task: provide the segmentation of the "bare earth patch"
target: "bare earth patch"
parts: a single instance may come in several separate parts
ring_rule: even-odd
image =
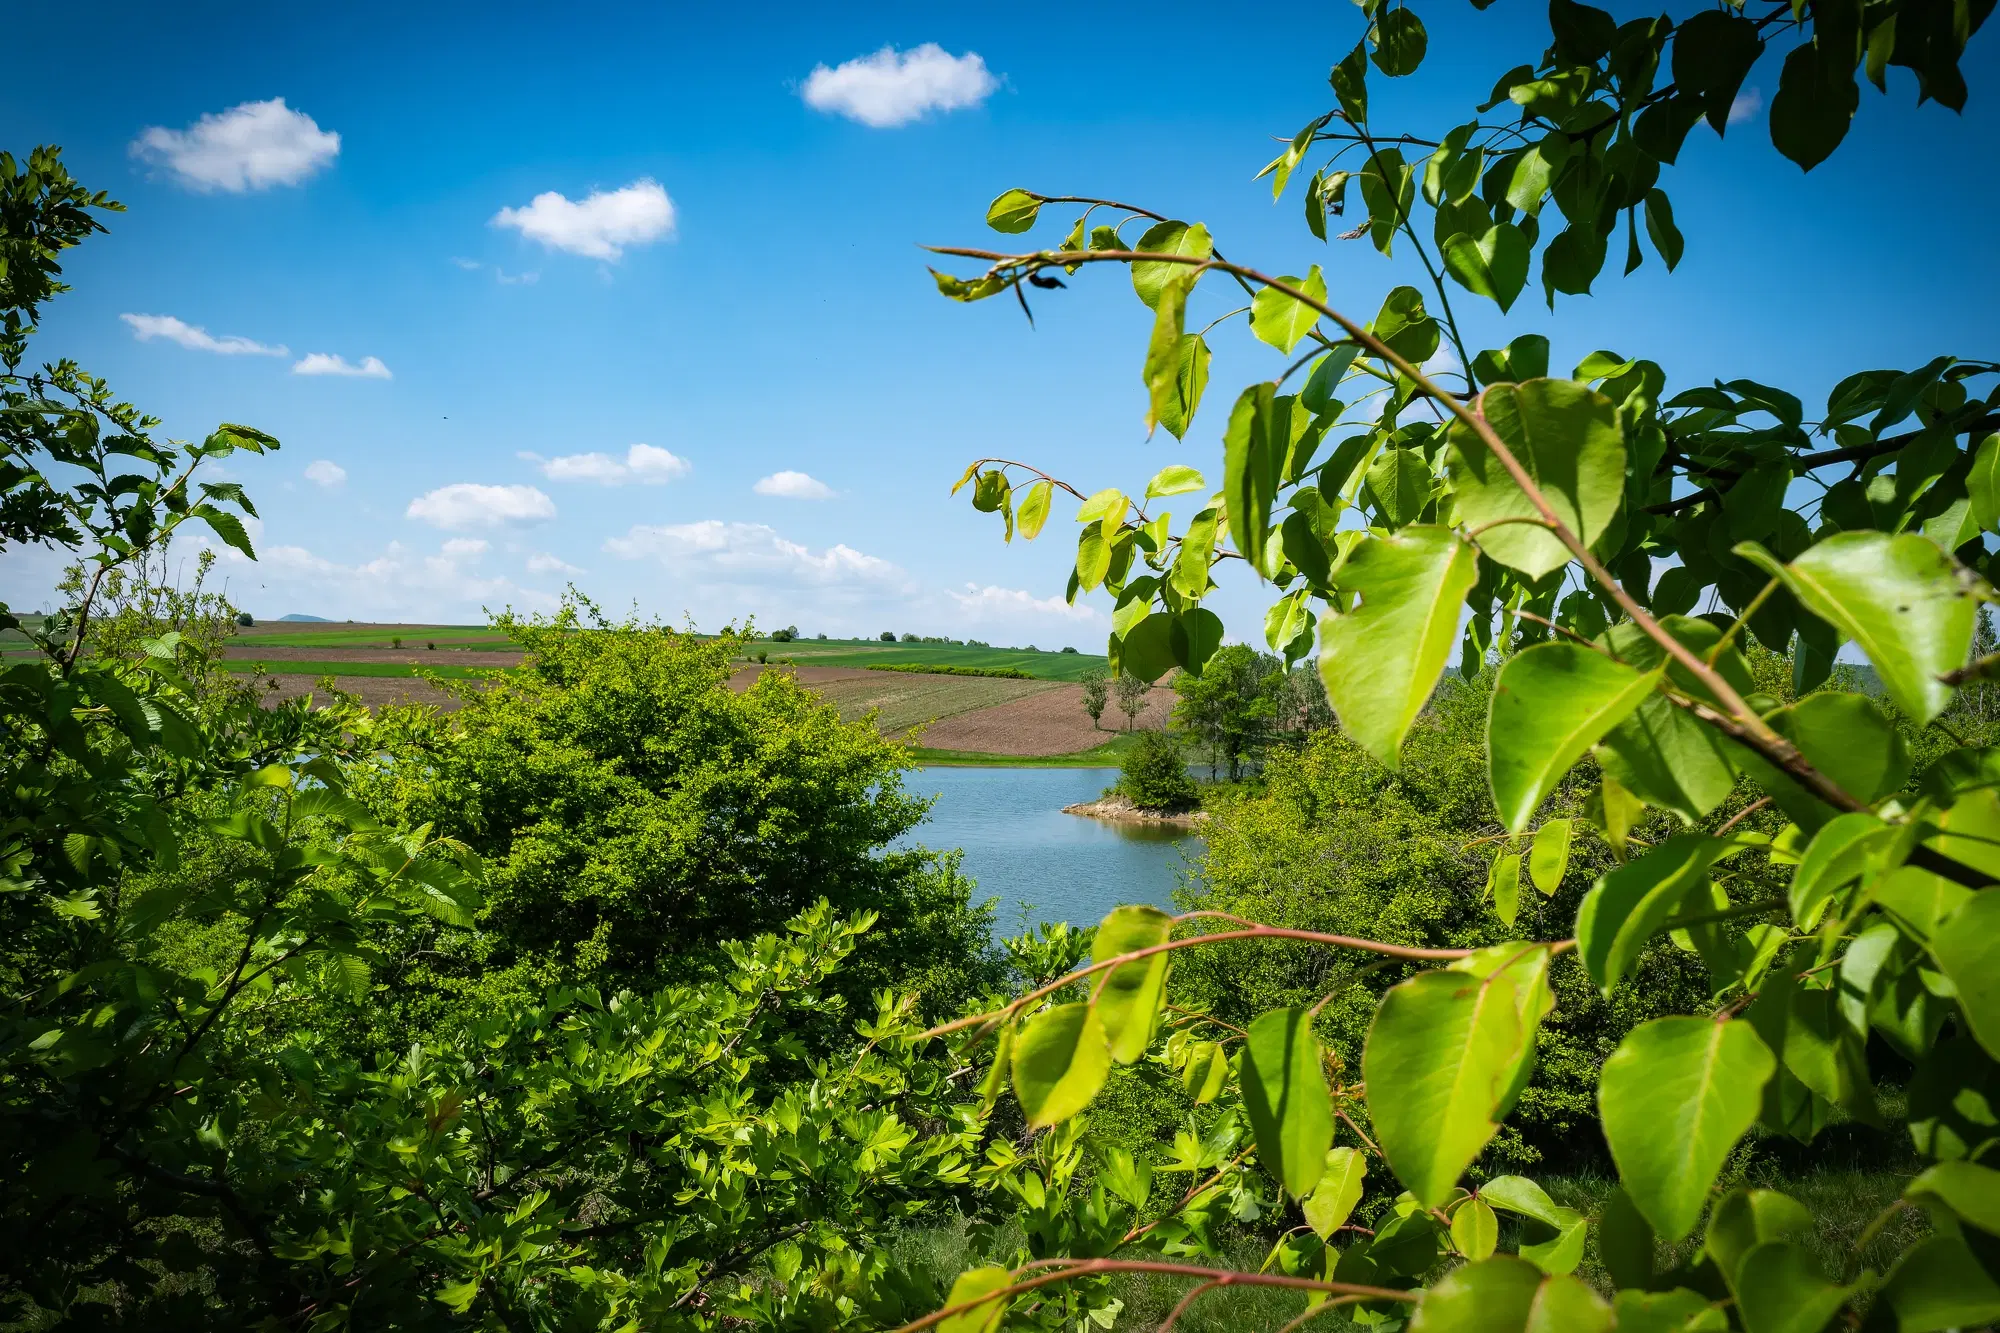
[[[446,711],[455,711],[460,705],[457,698],[421,680],[389,677],[336,677],[334,682],[342,691],[359,696],[370,709],[403,704],[424,704],[436,706]],[[245,681],[258,690],[266,706],[308,694],[317,694],[317,678],[303,675],[284,675],[267,677],[244,677]],[[267,688],[274,681],[277,689]]]
[[[353,649],[335,646],[311,647],[260,646],[239,641],[230,645],[225,654],[229,660],[276,663],[301,661],[334,663],[343,662],[408,665],[416,667],[463,666],[491,669],[511,668],[519,665],[524,655],[520,652],[478,651],[442,646],[436,650]]]
[[[1068,754],[1090,749],[1112,740],[1125,723],[1125,715],[1107,707],[1104,730],[1095,730],[1082,705],[1082,686],[1062,683],[1047,692],[944,719],[925,730],[920,743],[934,749],[1021,756],[1042,756]],[[1170,690],[1156,688],[1146,699],[1146,707],[1137,720],[1138,727],[1157,729],[1165,726],[1174,696]]]

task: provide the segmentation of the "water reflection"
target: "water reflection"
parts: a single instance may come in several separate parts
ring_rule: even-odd
[[[905,786],[915,794],[936,797],[929,820],[904,840],[936,848],[961,847],[966,872],[978,881],[978,896],[998,898],[996,928],[1008,936],[1042,920],[1092,926],[1118,903],[1142,902],[1172,908],[1172,894],[1203,845],[1199,837],[1171,827],[1114,823],[1060,813],[1065,805],[1094,799],[1117,777],[1114,769],[1034,769],[938,767],[908,773]]]

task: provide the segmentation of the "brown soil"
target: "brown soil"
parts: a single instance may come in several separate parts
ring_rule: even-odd
[[[1127,719],[1112,706],[1106,709],[1104,730],[1095,729],[1082,706],[1082,686],[1066,682],[1047,692],[944,719],[925,730],[920,743],[929,748],[1004,755],[1041,756],[1068,754],[1090,749],[1113,740]],[[1158,729],[1165,727],[1174,697],[1171,691],[1156,688],[1146,699],[1146,707],[1136,721],[1140,728]]]
[[[311,647],[258,646],[238,642],[225,651],[228,659],[258,662],[322,662],[387,663],[422,667],[446,665],[499,669],[519,666],[523,656],[520,652],[454,650],[444,647],[434,650],[355,649],[335,646]]]
[[[460,706],[457,698],[421,680],[404,678],[362,677],[335,677],[335,683],[341,690],[358,696],[371,709],[398,704],[426,704],[438,706],[445,711],[454,711]],[[317,678],[303,675],[284,675],[280,676],[242,678],[258,688],[267,706],[289,699],[316,692]],[[272,680],[278,684],[275,690],[266,688]]]

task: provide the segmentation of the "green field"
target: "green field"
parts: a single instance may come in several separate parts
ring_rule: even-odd
[[[341,661],[281,661],[264,663],[249,659],[228,659],[218,665],[232,673],[277,676],[408,678],[417,678],[422,674],[431,674],[450,679],[470,679],[483,677],[505,668],[485,668],[451,664],[416,667],[401,664]]]
[[[873,642],[864,640],[801,640],[787,643],[759,639],[749,646],[750,654],[766,653],[773,658],[785,658],[798,665],[864,668],[877,665],[946,665],[1024,670],[1037,679],[1075,681],[1092,669],[1105,670],[1108,660],[1101,655],[943,644]]]
[[[519,646],[488,626],[410,626],[267,628],[263,626],[245,629],[236,636],[235,643],[246,647],[260,645],[297,648],[392,649],[397,638],[406,649],[433,642],[459,648],[489,651],[519,651]]]
[[[1119,768],[1130,743],[1130,736],[1122,735],[1112,741],[1088,750],[1059,755],[1043,756],[1007,755],[933,749],[919,746],[911,746],[908,753],[919,767],[971,766],[982,767],[1066,768]]]

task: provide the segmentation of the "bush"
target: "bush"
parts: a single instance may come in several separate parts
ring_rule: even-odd
[[[236,616],[236,623],[242,627],[252,627],[256,624],[254,618],[249,612],[239,612]]]
[[[1199,789],[1187,773],[1180,743],[1164,732],[1148,730],[1139,732],[1121,767],[1121,776],[1115,790],[1141,809],[1159,812],[1180,812],[1195,808],[1200,804]]]
[[[885,631],[879,636],[880,642],[891,643],[896,642],[897,638],[896,634],[891,631]]]

